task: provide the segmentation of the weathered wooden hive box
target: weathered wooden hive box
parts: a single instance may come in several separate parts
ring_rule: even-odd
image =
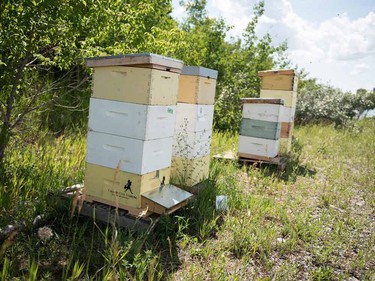
[[[284,106],[280,121],[281,125],[280,137],[279,154],[284,155],[289,153],[291,149],[293,130],[297,99],[298,79],[293,70],[271,70],[267,71],[263,71],[257,72],[261,79],[261,83],[260,98],[276,98],[284,100]]]
[[[199,66],[184,66],[180,78],[175,131],[173,150],[171,177],[176,184],[187,186],[193,186],[208,178],[210,155],[210,147],[211,143],[215,93],[217,75],[217,71]]]
[[[293,91],[297,91],[298,81],[297,77],[294,72],[294,70],[272,70],[268,71],[262,71],[258,72],[258,74],[261,78],[261,89],[266,90],[274,90]]]
[[[87,67],[94,67],[93,86],[93,97],[147,105],[176,105],[179,82],[179,73],[181,72],[182,62],[177,60],[151,54],[150,55],[144,54],[139,54],[114,57],[107,57],[95,58],[87,60]]]
[[[90,100],[89,119],[84,190],[87,201],[95,201],[128,210],[130,213],[137,214],[146,208],[150,212],[167,213],[184,204],[191,195],[187,192],[169,185],[173,143],[176,118],[176,108],[179,76],[182,66],[182,62],[177,60],[152,54],[137,54],[112,57],[95,58],[86,60],[87,66],[94,68],[93,81],[93,94]]]
[[[280,99],[254,98],[247,98],[245,99],[241,99],[243,106],[242,118],[241,122],[238,151],[239,157],[256,159],[260,157],[272,158],[278,155],[281,124],[280,120],[282,115],[284,102]]]

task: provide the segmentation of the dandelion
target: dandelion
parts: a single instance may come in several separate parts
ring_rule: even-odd
[[[47,227],[42,227],[38,229],[38,236],[41,240],[46,241],[52,238],[53,234],[53,232],[51,228]]]

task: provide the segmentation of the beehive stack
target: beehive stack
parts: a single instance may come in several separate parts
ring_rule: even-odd
[[[266,160],[276,157],[278,155],[279,147],[279,141],[281,125],[280,121],[284,104],[283,100],[279,99],[253,98],[247,98],[245,99],[241,99],[243,106],[242,118],[241,123],[239,141],[238,154],[240,158]]]
[[[184,66],[180,76],[175,133],[173,151],[172,167],[171,176],[176,184],[187,186],[193,186],[205,179],[208,179],[210,156],[210,151],[214,105],[217,71],[199,66]]]
[[[137,54],[112,57],[93,58],[86,61],[88,67],[94,67],[93,86],[93,94],[90,100],[89,119],[89,129],[87,143],[86,165],[84,189],[87,201],[95,201],[136,212],[143,207],[142,195],[169,182],[178,89],[179,77],[183,62],[177,60],[152,54]]]
[[[272,70],[270,71],[261,71],[257,73],[261,78],[261,83],[260,98],[278,98],[284,100],[284,105],[283,112],[281,116],[281,129],[280,136],[279,155],[285,155],[289,153],[291,149],[294,124],[294,120],[296,108],[297,98],[298,79],[293,70]]]

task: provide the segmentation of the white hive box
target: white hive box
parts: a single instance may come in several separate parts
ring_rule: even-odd
[[[197,66],[184,66],[182,70],[179,83],[179,87],[178,102],[193,104],[206,104],[213,105],[214,103],[216,87],[216,83],[218,72],[215,70]]]
[[[214,105],[206,105],[194,104],[178,103],[177,106],[176,120],[176,124],[175,129],[180,130],[191,132],[204,131],[212,130],[213,117],[214,111]]]
[[[137,54],[133,55],[125,55],[87,59],[85,64],[89,67],[94,67],[93,86],[93,97],[126,102],[150,105],[175,105],[177,101],[178,88],[179,82],[179,74],[183,65],[181,61],[153,54]]]
[[[238,153],[240,157],[251,158],[256,158],[253,156],[260,156],[264,157],[273,158],[278,155],[279,145],[279,139],[275,140],[259,138],[249,137],[239,135],[239,142]]]
[[[89,130],[115,135],[144,140],[148,140],[172,137],[174,134],[175,121],[176,115],[176,106],[154,106],[138,104],[134,104],[102,99],[90,98],[89,121]]]
[[[173,156],[176,156],[182,158],[190,159],[194,159],[209,155],[210,153],[211,138],[212,134],[212,130],[207,131],[192,132],[180,131],[176,131],[175,134],[173,148]]]
[[[283,113],[283,100],[279,99],[263,98],[246,98],[241,100],[243,105],[242,118],[266,121],[273,122],[281,122],[280,119]]]
[[[102,133],[92,131],[88,132],[86,161],[91,164],[95,164],[110,168],[141,175],[147,173],[165,168],[171,165],[173,137],[145,141]]]

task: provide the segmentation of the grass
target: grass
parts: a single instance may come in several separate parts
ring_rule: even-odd
[[[295,128],[293,151],[285,172],[278,172],[275,168],[264,165],[244,167],[237,163],[211,159],[210,177],[195,201],[171,215],[162,217],[154,232],[147,234],[119,228],[115,225],[103,225],[88,219],[70,215],[70,206],[61,204],[48,195],[63,187],[82,182],[83,176],[85,149],[85,136],[81,134],[54,139],[46,135],[35,143],[15,142],[7,159],[8,168],[0,190],[0,226],[23,221],[26,225],[26,230],[8,238],[1,246],[0,257],[0,280],[357,280],[375,280],[375,141],[374,137],[375,120],[362,120],[346,130],[337,130],[330,126],[315,125]],[[215,132],[212,142],[212,155],[230,150],[236,151],[237,137]],[[37,228],[32,227],[33,218],[41,214],[47,214],[45,225],[53,235],[42,238]],[[224,213],[215,210],[215,195],[228,195],[228,210]]]

